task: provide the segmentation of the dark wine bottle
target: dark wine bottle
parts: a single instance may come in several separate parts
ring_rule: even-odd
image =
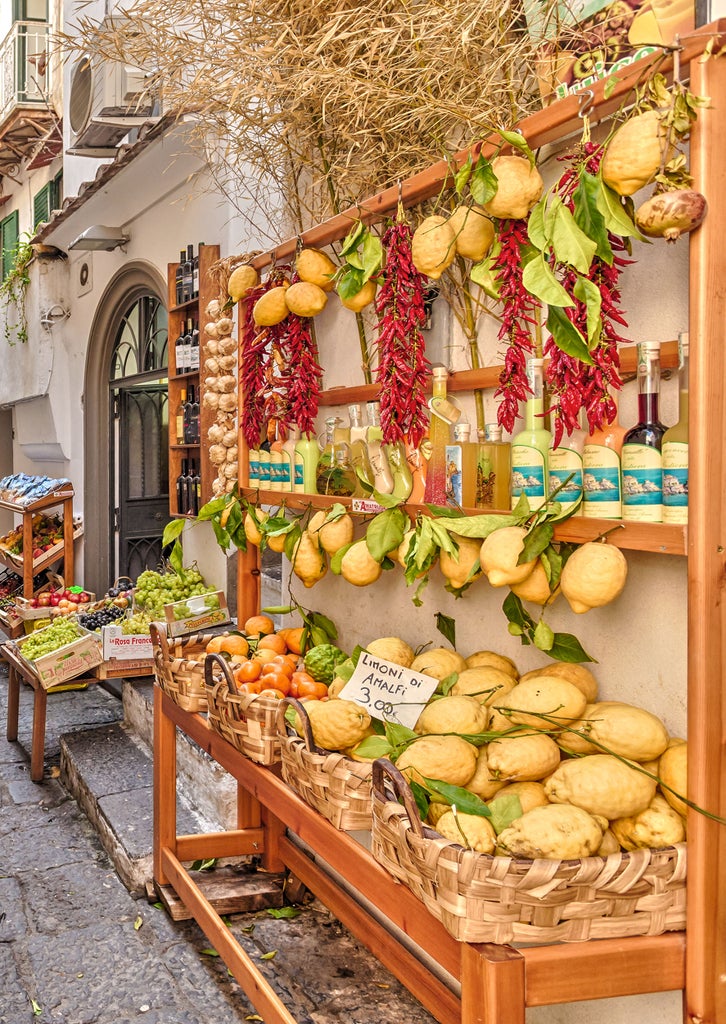
[[[177,306],[183,302],[183,258],[184,254],[180,252],[180,261],[175,272],[175,300]]]
[[[194,397],[194,386],[190,385],[188,389],[187,398],[184,409],[184,444],[194,444],[193,434],[192,411],[192,405]]]
[[[198,324],[190,319],[188,322],[187,335],[189,342],[189,351],[190,355],[188,367],[190,372],[198,372],[200,365],[200,337]]]
[[[189,479],[187,459],[182,459],[181,466],[181,471],[176,481],[177,512],[180,514],[186,514],[188,505],[188,479]]]
[[[177,375],[183,374],[187,372],[188,364],[188,358],[187,345],[183,321],[180,325],[179,334],[175,342],[175,367]]]
[[[184,302],[192,300],[193,278],[193,245],[188,245],[184,259],[183,266],[183,285],[185,297]]]
[[[192,490],[192,512],[195,516],[198,514],[201,503],[201,482],[199,470],[199,465],[196,460],[192,460],[191,482]]]
[[[190,415],[190,428],[191,436],[190,443],[199,444],[200,440],[200,408],[197,388],[192,387],[192,393]]]

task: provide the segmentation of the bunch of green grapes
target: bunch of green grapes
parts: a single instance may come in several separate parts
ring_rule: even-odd
[[[82,635],[76,623],[67,617],[61,616],[50,625],[33,633],[24,641],[21,649],[24,657],[30,661],[34,661],[42,656],[50,653],[76,640]]]
[[[147,570],[140,574],[137,580],[134,598],[136,607],[151,612],[156,616],[160,616],[165,605],[187,599],[193,596],[216,592],[213,587],[207,587],[200,572],[194,568],[182,569],[181,576],[174,573],[161,574],[151,570]]]
[[[149,626],[150,622],[156,617],[149,612],[143,611],[135,611],[131,616],[123,620],[121,625],[122,635],[148,635],[150,631]]]

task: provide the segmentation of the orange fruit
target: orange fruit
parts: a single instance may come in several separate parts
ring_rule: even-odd
[[[226,653],[232,655],[239,655],[246,656],[249,652],[249,644],[245,637],[238,634],[231,634],[225,633],[212,638],[208,643],[206,647],[206,653]]]
[[[279,630],[278,635],[282,636],[286,643],[289,650],[294,654],[298,655],[302,654],[302,641],[303,627],[285,629]]]
[[[207,653],[220,653],[222,649],[221,645],[224,639],[225,634],[220,634],[220,635],[213,637],[207,644],[205,649]]]
[[[253,660],[256,660],[264,665],[274,660],[277,655],[275,651],[265,648],[256,651],[253,656]]]
[[[297,670],[297,659],[289,654],[278,655],[269,665],[275,666],[278,670],[291,677],[293,673]]]
[[[275,627],[272,619],[262,614],[249,617],[244,624],[244,632],[249,635],[269,634],[274,632]]]
[[[262,636],[258,642],[257,647],[257,651],[267,649],[272,650],[276,654],[281,655],[285,654],[287,650],[287,646],[284,639],[277,634],[274,633]]]
[[[282,672],[276,671],[264,671],[259,680],[263,689],[272,689],[281,691],[285,695],[290,692],[291,684],[290,678]]]
[[[234,672],[235,681],[239,683],[245,683],[254,681],[260,677],[263,666],[259,660],[252,659],[248,659],[237,668]]]
[[[282,700],[287,694],[279,689],[266,688],[259,691],[259,695],[262,696],[271,697],[278,700]]]

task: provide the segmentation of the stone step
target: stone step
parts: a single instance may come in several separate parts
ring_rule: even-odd
[[[143,893],[152,875],[153,825],[153,768],[151,755],[123,722],[117,722],[95,728],[65,734],[60,737],[60,766],[61,780],[88,818],[123,882],[130,891]],[[180,835],[208,829],[208,823],[180,796],[177,808],[177,825]]]

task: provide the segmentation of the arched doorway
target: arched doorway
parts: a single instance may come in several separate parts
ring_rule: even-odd
[[[167,316],[164,304],[165,285],[155,270],[144,264],[128,264],[106,289],[93,324],[86,369],[85,404],[85,581],[97,592],[103,592],[118,575],[137,576],[145,567],[158,565],[161,553],[161,536],[168,517],[168,465]]]

